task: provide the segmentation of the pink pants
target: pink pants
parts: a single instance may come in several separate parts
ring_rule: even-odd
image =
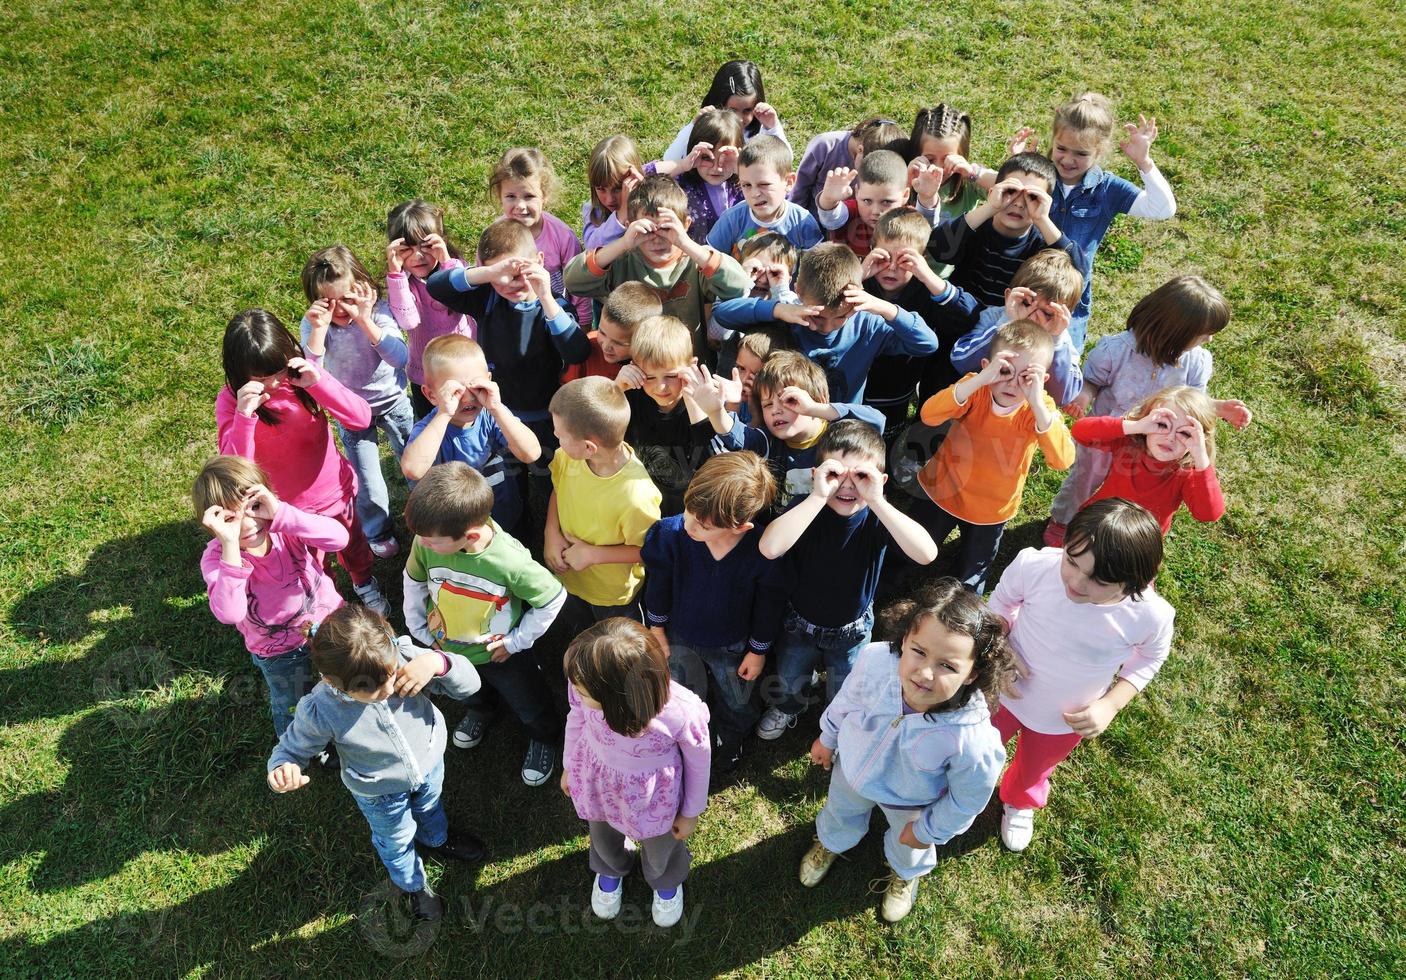
[[[349,533],[349,544],[335,555],[323,552],[323,565],[328,574],[332,574],[334,557],[348,573],[354,586],[361,586],[372,579],[374,557],[355,511],[355,498],[353,497],[338,511],[322,514],[337,521],[347,528]]]
[[[1049,793],[1049,778],[1054,768],[1068,756],[1082,739],[1077,733],[1059,734],[1045,734],[1026,728],[1003,704],[991,719],[1005,743],[1018,734],[1016,750],[1000,784],[999,795],[1003,803],[1021,809],[1039,809],[1046,805]]]

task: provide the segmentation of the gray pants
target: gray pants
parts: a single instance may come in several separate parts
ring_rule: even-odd
[[[687,878],[691,861],[691,854],[685,841],[674,838],[671,833],[639,841],[640,866],[645,881],[654,891],[666,891],[680,884]],[[603,821],[589,821],[589,866],[594,873],[622,879],[633,869],[635,855],[625,849],[625,835]]]
[[[871,812],[877,804],[889,824],[883,840],[885,856],[891,868],[905,881],[928,874],[936,867],[936,851],[933,845],[914,849],[898,840],[903,828],[922,814],[922,807],[896,808],[879,805],[857,793],[844,776],[840,761],[837,757],[833,762],[828,798],[816,821],[817,835],[824,846],[832,852],[842,853],[856,846],[868,831]]]
[[[1077,444],[1074,463],[1051,505],[1051,518],[1058,523],[1068,525],[1086,500],[1103,484],[1111,468],[1112,454]]]

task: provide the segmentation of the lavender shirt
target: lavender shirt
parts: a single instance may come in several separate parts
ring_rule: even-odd
[[[788,196],[789,200],[806,208],[819,218],[818,199],[823,189],[826,173],[831,169],[854,166],[848,145],[850,130],[824,132],[814,137],[808,145],[797,170],[797,179]]]
[[[472,318],[450,310],[429,295],[424,281],[402,272],[386,274],[387,303],[395,321],[405,333],[409,351],[406,372],[411,383],[422,386],[425,382],[422,366],[422,359],[425,346],[436,337],[457,333],[474,339],[477,326]],[[465,264],[456,258],[436,267],[435,271],[462,268]]]
[[[688,234],[693,241],[701,245],[706,245],[708,235],[722,213],[744,199],[735,175],[722,185],[712,185],[691,170],[674,179],[687,198],[690,223]],[[644,171],[647,177],[657,173],[657,160],[646,165]]]

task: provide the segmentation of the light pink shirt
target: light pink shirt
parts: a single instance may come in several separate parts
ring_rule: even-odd
[[[1000,702],[1027,728],[1046,734],[1072,733],[1061,714],[1079,710],[1105,694],[1117,675],[1141,690],[1156,674],[1169,654],[1173,633],[1174,608],[1149,588],[1137,602],[1129,598],[1110,605],[1076,604],[1067,597],[1059,572],[1065,552],[1060,548],[1023,549],[1005,571],[989,600],[989,607],[1011,625],[1010,640],[1029,667],[1030,676],[1015,683],[1017,697],[1003,696]]]
[[[476,338],[476,324],[471,317],[452,311],[429,295],[424,281],[405,273],[388,273],[386,277],[387,301],[393,317],[406,335],[409,353],[406,369],[410,382],[416,385],[425,384],[422,363],[424,348],[432,339],[453,333]],[[450,270],[465,266],[461,260],[452,258],[437,266],[435,271]]]
[[[561,272],[569,261],[582,252],[582,246],[574,231],[565,222],[548,212],[543,212],[541,229],[536,238],[536,246],[543,254],[543,265],[550,275],[553,291],[560,295],[566,295]],[[589,298],[568,296],[574,307],[578,321],[583,328],[589,329],[592,319],[592,305]]]

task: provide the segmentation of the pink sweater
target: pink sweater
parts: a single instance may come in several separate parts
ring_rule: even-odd
[[[261,557],[241,552],[242,564],[237,567],[223,563],[221,542],[211,539],[201,559],[202,576],[206,582],[212,611],[218,621],[238,627],[250,652],[264,658],[288,652],[305,643],[311,627],[344,604],[331,578],[324,572],[319,552],[339,552],[348,542],[348,530],[332,518],[306,513],[282,501],[269,527],[269,552]]]
[[[1001,702],[1024,726],[1047,735],[1072,733],[1061,714],[1079,710],[1105,694],[1117,676],[1141,689],[1156,675],[1169,653],[1173,634],[1174,608],[1149,588],[1138,602],[1128,598],[1109,605],[1077,604],[1068,599],[1059,573],[1064,549],[1023,549],[1005,571],[989,600],[989,608],[1007,620],[1013,645],[1029,667],[1030,675],[1015,684],[1016,697],[1003,695]]]
[[[582,251],[582,246],[574,231],[565,222],[548,212],[544,212],[541,229],[536,239],[537,249],[543,253],[543,265],[550,275],[554,292],[566,296],[561,272],[568,262]],[[568,297],[573,303],[579,324],[589,331],[592,320],[592,303],[588,297]]]
[[[424,281],[402,272],[386,274],[387,301],[394,318],[406,335],[409,348],[409,357],[406,368],[409,379],[414,385],[423,385],[425,381],[422,365],[424,348],[432,340],[440,336],[455,334],[476,338],[476,324],[472,318],[450,310],[429,295]],[[461,268],[465,265],[460,259],[452,259],[440,264],[435,271]]]
[[[607,725],[602,710],[585,707],[572,684],[567,687],[570,709],[566,725],[563,761],[573,802],[579,816],[586,821],[603,821],[630,838],[641,840],[669,833],[676,816],[698,816],[707,804],[711,749],[707,706],[688,689],[671,680],[669,700],[641,734],[631,739],[615,732]]]

